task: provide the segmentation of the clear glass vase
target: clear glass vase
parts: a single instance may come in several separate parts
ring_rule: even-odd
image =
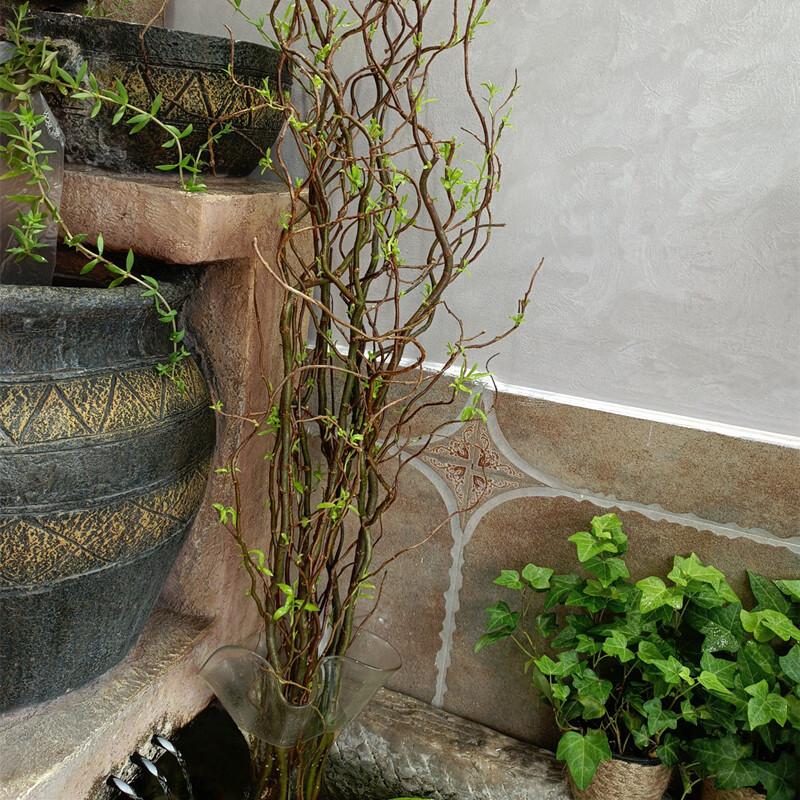
[[[213,652],[198,673],[207,682],[239,728],[250,739],[254,773],[254,800],[314,800],[318,796],[324,762],[337,735],[367,704],[374,694],[401,665],[401,660],[396,650],[382,638],[363,629],[353,640],[345,656],[327,656],[321,660],[306,703],[291,703],[285,696],[284,686],[267,661],[254,647],[225,646]]]

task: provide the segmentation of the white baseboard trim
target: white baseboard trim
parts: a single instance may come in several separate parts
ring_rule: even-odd
[[[590,398],[573,396],[512,384],[497,380],[487,379],[483,381],[488,388],[496,387],[498,391],[519,396],[619,415],[708,432],[751,441],[765,443],[800,450],[800,436],[795,436],[740,426],[649,409],[598,400]],[[432,371],[440,370],[444,365],[426,361],[426,367]],[[447,373],[458,374],[458,369],[452,367]]]

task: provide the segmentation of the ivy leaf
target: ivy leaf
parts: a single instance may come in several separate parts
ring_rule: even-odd
[[[726,688],[731,689],[734,685],[734,678],[737,672],[737,662],[715,657],[708,652],[703,652],[701,659],[701,669],[715,675],[716,677]]]
[[[749,612],[743,609],[740,614],[740,618],[745,631],[752,633],[757,642],[767,643],[776,636],[780,637],[784,642],[792,638],[800,642],[800,631],[785,614],[770,609],[753,612]]]
[[[773,720],[783,727],[787,717],[787,700],[780,695],[770,692],[766,679],[758,683],[746,687],[745,691],[752,696],[747,707],[748,721],[752,730]]]
[[[592,613],[600,611],[606,607],[607,603],[605,598],[587,594],[577,589],[569,593],[563,602],[564,605],[571,607],[585,608]]]
[[[664,606],[668,606],[677,610],[682,608],[683,602],[683,591],[677,587],[666,588],[665,582],[656,577],[650,577],[637,582],[636,586],[642,593],[640,604],[640,609],[644,614]]]
[[[606,713],[605,705],[613,688],[613,684],[609,680],[601,679],[592,669],[586,669],[583,675],[575,675],[573,679],[573,686],[577,693],[577,699],[583,708],[582,718],[589,720],[602,718]]]
[[[555,612],[538,615],[535,620],[535,627],[537,631],[542,638],[546,639],[553,635],[558,630],[557,619]]]
[[[507,570],[503,569],[500,576],[494,580],[494,583],[511,589],[520,590],[524,588],[520,578],[519,572],[515,570]]]
[[[778,580],[773,583],[784,593],[795,601],[800,602],[800,580]]]
[[[653,665],[661,661],[665,661],[671,653],[658,647],[655,643],[659,639],[653,638],[654,639],[642,640],[638,646],[638,654],[639,658],[643,663]]]
[[[678,716],[674,712],[662,708],[662,703],[660,699],[655,698],[643,704],[643,709],[647,715],[647,724],[649,736],[654,736],[668,729],[677,729]]]
[[[619,558],[613,557],[605,559],[596,556],[589,559],[584,565],[585,569],[597,577],[603,587],[608,587],[617,580],[621,578],[629,578],[630,574],[623,560]]]
[[[545,600],[544,611],[549,611],[557,605],[561,604],[564,599],[574,590],[583,584],[581,577],[574,573],[563,575],[555,575],[551,577],[550,582],[551,588]]]
[[[712,693],[716,693],[723,696],[727,699],[731,692],[729,688],[725,686],[717,675],[711,672],[705,671],[701,671],[701,672],[697,679],[699,683]]]
[[[780,666],[786,677],[793,681],[796,685],[800,686],[800,645],[794,645],[788,653],[778,659]]]
[[[670,767],[676,766],[680,763],[682,758],[681,741],[678,737],[670,733],[666,733],[663,738],[661,743],[656,749],[656,753],[658,758],[665,766]]]
[[[575,650],[579,653],[590,655],[595,655],[601,651],[602,647],[602,643],[585,634],[579,634],[577,638],[578,640]]]
[[[612,553],[618,553],[617,546],[613,541],[602,539],[598,540],[590,532],[578,532],[567,538],[569,542],[573,542],[576,546],[578,560],[583,563],[603,552]]]
[[[696,554],[692,553],[687,559],[679,556],[675,556],[672,570],[667,577],[679,586],[691,588],[692,582],[706,584],[712,587],[722,600],[733,603],[738,602],[738,598],[731,588],[722,572],[712,566],[704,566]]]
[[[494,631],[501,628],[507,628],[512,631],[516,629],[520,616],[519,612],[512,612],[507,603],[503,601],[499,601],[484,610],[488,616],[487,625],[487,631]]]
[[[577,646],[579,635],[587,632],[594,627],[592,620],[589,616],[581,614],[582,615],[566,615],[566,625],[555,637],[551,643],[554,648],[573,648]]]
[[[710,652],[727,651],[736,653],[747,638],[740,619],[741,605],[737,603],[720,608],[698,608],[691,603],[685,613],[684,620],[687,624],[705,636],[704,649]]]
[[[797,768],[796,758],[790,752],[783,752],[777,762],[772,763],[758,762],[761,774],[761,781],[766,789],[769,800],[795,800],[800,794],[800,772]]]
[[[594,517],[591,522],[591,531],[594,536],[599,539],[610,539],[617,547],[617,553],[620,554],[627,552],[627,537],[622,531],[622,525],[617,515],[613,513]]]
[[[619,631],[615,631],[602,642],[602,650],[609,655],[615,658],[621,663],[627,663],[633,659],[635,655],[628,647],[628,637]]]
[[[722,791],[756,785],[760,779],[760,774],[754,762],[750,760],[753,748],[752,744],[744,744],[735,736],[730,734],[724,737],[694,740],[687,747],[693,756],[703,767],[706,774],[715,776],[715,787]]]
[[[787,721],[789,722],[790,726],[799,731],[800,731],[800,700],[793,694],[789,694],[786,696],[787,704]]]
[[[668,684],[675,685],[685,682],[691,685],[695,682],[688,667],[682,664],[674,656],[670,656],[666,661],[657,661],[653,663]]]
[[[611,752],[606,734],[602,731],[592,730],[583,735],[574,731],[570,731],[564,734],[559,742],[556,755],[557,759],[565,761],[575,784],[579,790],[584,790],[588,786],[595,774],[601,762],[611,760]]]
[[[758,610],[770,609],[786,615],[790,608],[790,603],[773,581],[769,580],[762,576],[754,573],[748,570],[747,573],[749,580],[751,590],[758,603]]]
[[[507,630],[497,630],[480,636],[474,647],[474,652],[476,654],[486,646],[497,642],[512,636],[512,631],[505,629]]]
[[[749,641],[740,651],[737,657],[737,664],[744,686],[755,684],[762,680],[773,680],[778,671],[778,659],[777,655],[770,645]]]
[[[532,564],[528,564],[522,571],[522,578],[528,582],[532,588],[538,591],[542,591],[550,589],[550,577],[554,574],[554,570],[542,567],[538,567]]]

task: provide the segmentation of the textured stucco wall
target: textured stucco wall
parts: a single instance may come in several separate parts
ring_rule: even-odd
[[[507,223],[484,260],[456,290],[452,306],[479,328],[499,327],[515,309],[516,298],[532,266],[545,256],[529,322],[492,363],[493,371],[506,383],[786,434],[800,435],[800,278],[800,3],[790,0],[580,0],[497,0],[491,10],[496,24],[483,30],[474,65],[478,78],[508,85],[515,67],[524,86],[514,106],[517,131],[505,141],[505,178],[496,216]],[[172,26],[225,35],[221,22],[233,19],[226,0],[173,0]],[[449,74],[430,93],[443,101],[426,107],[433,120],[457,131],[458,99]],[[431,332],[428,351],[434,361],[449,332],[443,326]],[[443,19],[452,3],[436,0],[433,11]],[[246,24],[233,25],[238,35],[250,35]],[[267,10],[263,0],[250,0],[252,9]]]

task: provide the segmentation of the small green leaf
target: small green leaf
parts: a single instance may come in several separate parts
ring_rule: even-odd
[[[768,642],[776,636],[780,637],[784,641],[794,639],[800,643],[800,631],[785,614],[768,609],[763,611],[749,612],[743,609],[740,614],[740,619],[745,630],[752,633],[757,642]]]
[[[500,576],[494,580],[494,583],[509,588],[517,590],[521,590],[525,586],[521,583],[519,572],[515,570],[507,570],[503,569]]]
[[[683,591],[677,587],[667,588],[665,582],[656,577],[651,577],[638,581],[636,586],[642,593],[640,604],[640,609],[644,614],[664,606],[668,606],[677,610],[681,609],[683,605]]]
[[[554,570],[547,568],[536,566],[532,564],[528,564],[522,571],[522,578],[528,582],[532,588],[538,591],[542,591],[550,589],[550,577],[554,574]]]
[[[585,569],[596,576],[600,582],[604,587],[608,587],[617,580],[621,578],[629,578],[630,574],[623,560],[615,557],[611,557],[603,559],[599,556],[595,556],[587,560],[584,565]]]
[[[797,685],[800,686],[800,645],[794,645],[788,653],[778,659],[781,668],[786,676]]]
[[[682,753],[681,740],[675,735],[670,733],[666,733],[663,738],[660,745],[656,749],[657,758],[667,767],[673,767],[678,765],[682,759]]]
[[[512,630],[516,629],[520,615],[518,612],[511,612],[510,608],[505,601],[500,601],[484,610],[488,616],[487,625],[487,630],[492,631],[501,628],[508,628]]]
[[[774,582],[760,575],[754,573],[748,570],[747,573],[749,580],[751,590],[758,603],[758,610],[770,609],[785,614],[789,613],[790,606],[789,602]]]
[[[600,763],[611,760],[611,753],[609,743],[606,735],[603,731],[592,730],[583,735],[574,731],[570,731],[564,734],[559,742],[556,755],[558,759],[566,762],[575,784],[579,790],[585,790],[596,773]]]
[[[474,650],[476,654],[485,647],[512,636],[512,631],[505,629],[491,632],[480,636],[475,645]]]
[[[800,602],[800,580],[778,580],[774,582],[778,588],[786,595],[798,602]]]
[[[651,737],[662,733],[668,729],[677,729],[678,717],[674,712],[662,708],[662,703],[660,699],[655,698],[643,704],[643,709],[647,716],[647,724],[648,732]]]
[[[610,540],[598,540],[588,532],[578,532],[567,538],[568,540],[576,545],[578,560],[583,563],[603,552],[613,553],[617,553],[617,546]]]
[[[783,727],[787,717],[787,700],[778,694],[771,693],[765,679],[756,684],[746,687],[746,692],[751,695],[747,708],[748,721],[752,730],[773,720]]]

